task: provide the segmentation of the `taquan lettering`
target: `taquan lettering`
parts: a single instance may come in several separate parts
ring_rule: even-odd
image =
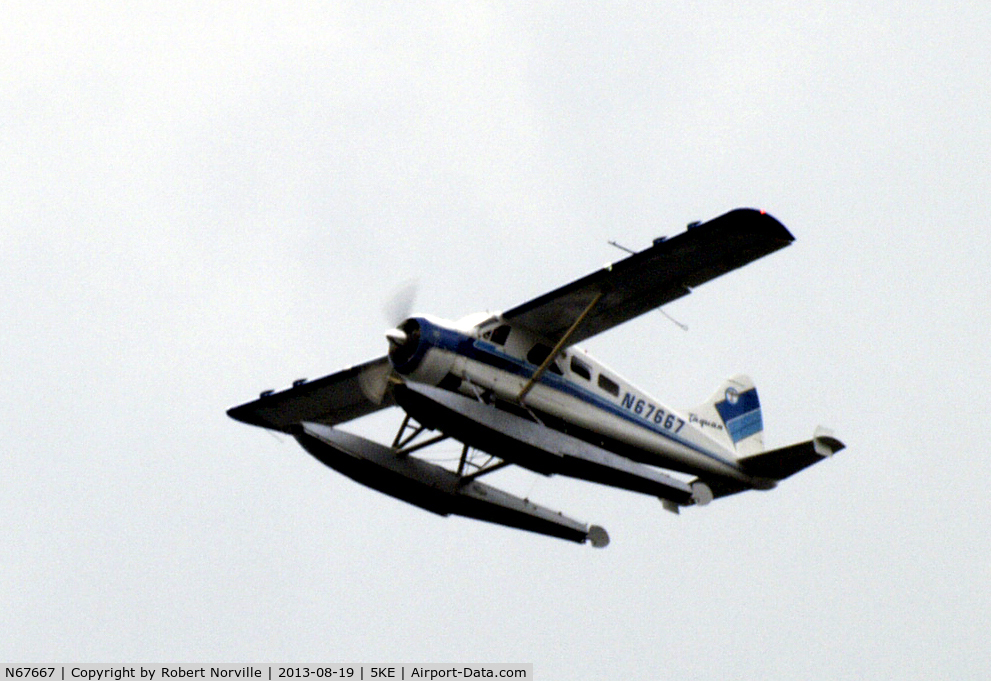
[[[700,417],[694,413],[689,413],[689,421],[703,429],[710,428],[720,431],[724,431],[724,427],[722,424],[706,419]]]

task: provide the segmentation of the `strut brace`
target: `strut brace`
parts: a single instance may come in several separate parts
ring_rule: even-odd
[[[557,343],[543,362],[530,378],[518,395],[517,400],[522,403],[525,397],[565,346],[580,324],[588,315],[604,295],[604,291],[600,291],[591,301]]]

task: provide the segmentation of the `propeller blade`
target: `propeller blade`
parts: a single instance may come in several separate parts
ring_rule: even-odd
[[[386,315],[388,323],[392,326],[397,326],[403,321],[409,317],[416,299],[418,287],[418,282],[415,280],[409,280],[400,285],[388,300],[384,307],[384,314]]]

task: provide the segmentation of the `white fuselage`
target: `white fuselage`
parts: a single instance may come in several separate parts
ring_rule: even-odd
[[[559,420],[567,430],[596,444],[648,464],[689,473],[747,481],[751,478],[739,469],[734,452],[702,431],[687,414],[666,406],[575,346],[563,349],[520,401],[520,395],[551,350],[547,342],[502,322],[497,315],[477,324],[457,324],[419,317],[423,327],[418,359],[406,379],[436,384],[445,379],[462,394],[479,397],[488,396],[509,403],[521,404],[532,412]]]

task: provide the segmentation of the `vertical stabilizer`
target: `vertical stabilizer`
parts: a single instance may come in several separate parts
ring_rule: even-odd
[[[738,458],[753,455],[764,451],[762,417],[757,390],[753,382],[748,376],[738,375],[724,382],[708,401],[688,411],[692,423],[703,430],[707,435],[735,451]]]

